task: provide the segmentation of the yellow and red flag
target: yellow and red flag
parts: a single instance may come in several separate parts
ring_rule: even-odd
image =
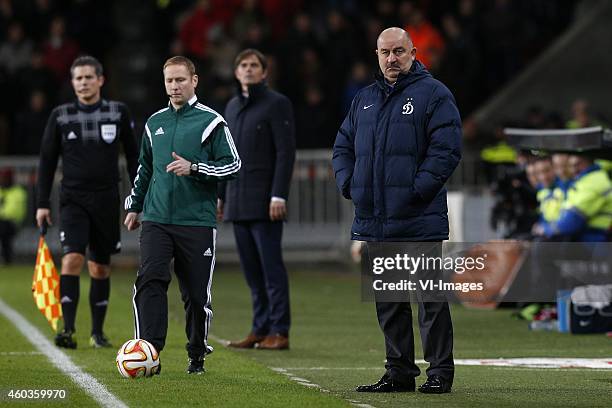
[[[36,263],[33,277],[32,288],[33,296],[37,307],[46,318],[56,333],[57,331],[57,325],[62,316],[62,312],[59,294],[59,277],[49,249],[43,235],[41,235],[39,241]]]

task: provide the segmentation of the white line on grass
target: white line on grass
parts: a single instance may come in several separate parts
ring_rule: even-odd
[[[107,390],[105,386],[99,382],[92,376],[86,373],[73,363],[71,359],[63,352],[56,347],[35,327],[31,324],[20,314],[0,299],[0,313],[13,323],[26,338],[43,354],[48,358],[50,362],[69,377],[103,407],[116,408],[126,408],[128,406]]]
[[[530,357],[526,358],[511,358],[465,359],[458,359],[454,360],[455,365],[460,366],[476,366],[515,369],[544,370],[592,370],[608,371],[612,370],[612,358],[567,358],[545,357]],[[382,367],[334,367],[317,366],[313,367],[283,367],[287,370],[303,371],[346,370],[380,370]],[[424,360],[417,360],[416,363],[422,365],[427,364]]]
[[[282,368],[268,367],[273,371],[282,374],[286,376],[291,380],[303,386],[311,388],[316,388],[321,392],[330,393],[329,390],[324,388],[318,384],[314,383],[306,379],[296,376],[290,372],[286,369]],[[371,405],[362,403],[362,402],[354,400],[346,400],[352,405],[359,408],[377,408]],[[226,347],[229,341],[216,336],[209,333],[208,337],[215,341],[224,345]]]
[[[271,368],[270,369],[281,374],[286,375],[290,380],[294,381],[303,386],[311,388],[317,388],[321,392],[325,392],[329,393],[330,391],[324,388],[317,384],[313,383],[306,379],[298,377],[293,374],[285,369],[281,368]],[[357,401],[358,400],[346,399],[352,405],[359,408],[376,408],[374,406]]]
[[[495,370],[504,370],[527,371],[544,371],[551,372],[549,371],[562,372],[573,372],[582,371],[591,373],[594,372],[603,372],[610,373],[610,369],[594,368],[579,368],[575,367],[565,368],[555,368],[533,367],[489,367]]]
[[[8,356],[27,355],[40,355],[44,353],[34,351],[26,352],[10,351],[12,352],[0,352],[0,356]]]

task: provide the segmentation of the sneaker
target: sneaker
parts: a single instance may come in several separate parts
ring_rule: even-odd
[[[60,333],[57,334],[55,338],[55,342],[56,346],[63,348],[74,349],[78,348],[77,347],[77,342],[72,337],[74,333],[73,331],[67,331],[65,330]]]
[[[112,347],[112,345],[108,340],[104,334],[92,334],[92,335],[89,342],[92,347],[97,348],[107,348]]]
[[[204,365],[204,356],[197,358],[188,358],[188,364],[187,373],[190,374],[197,374],[199,375],[204,373],[205,372]]]

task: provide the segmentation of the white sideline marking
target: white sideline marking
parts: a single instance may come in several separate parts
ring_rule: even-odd
[[[502,358],[494,359],[454,359],[455,365],[464,366],[486,366],[502,368],[523,369],[552,369],[556,370],[571,369],[579,369],[600,370],[607,371],[612,370],[612,358],[552,358],[533,357],[529,358],[510,358],[506,359]],[[310,371],[327,370],[381,370],[381,367],[289,367],[284,370]],[[416,364],[428,364],[423,360],[417,360]]]
[[[303,386],[311,388],[315,388],[324,393],[331,393],[329,390],[324,388],[320,385],[312,382],[304,378],[298,377],[291,373],[285,368],[269,367],[268,368],[275,372],[282,374],[286,376],[291,380],[294,381]],[[346,399],[350,404],[356,407],[363,408],[377,408],[371,405],[362,403],[359,401]],[[229,342],[229,340],[223,339],[209,333],[208,337],[213,340],[226,346]]]
[[[208,335],[208,339],[209,338],[223,345],[223,346],[227,346],[228,345],[230,341],[229,340],[223,339],[214,335],[209,333]]]
[[[612,358],[552,358],[533,357],[529,358],[510,358],[506,359],[502,358],[494,359],[471,359],[455,360],[455,364],[460,365],[467,365],[472,366],[476,365],[483,366],[508,367],[533,368],[556,369],[586,368],[589,369],[608,369],[612,370]]]
[[[0,356],[8,356],[27,355],[39,355],[43,354],[43,353],[35,351],[23,352],[14,351],[10,352],[0,352]]]
[[[116,408],[126,408],[128,406],[107,390],[105,386],[99,382],[92,376],[86,373],[73,363],[71,359],[62,351],[55,346],[35,327],[16,311],[0,299],[0,313],[13,323],[26,338],[43,354],[48,358],[51,363],[69,377],[103,407]]]

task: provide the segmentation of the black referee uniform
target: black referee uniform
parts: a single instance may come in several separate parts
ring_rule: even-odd
[[[110,255],[120,251],[119,197],[118,184],[120,178],[118,167],[119,153],[122,147],[126,157],[131,181],[135,177],[137,169],[138,149],[129,112],[126,106],[120,102],[101,99],[93,105],[85,105],[76,101],[56,107],[51,113],[43,135],[38,173],[37,208],[50,208],[50,194],[59,157],[61,156],[63,174],[60,193],[60,239],[64,255],[70,253],[86,254],[89,248],[89,260],[104,265],[110,264]],[[61,275],[60,294],[64,311],[64,331],[74,331],[74,321],[78,299],[78,277]],[[94,324],[93,333],[100,332],[108,298],[108,288],[105,299],[90,299]],[[104,308],[101,319],[96,316],[94,310],[96,304]],[[67,306],[66,298],[71,305]]]

